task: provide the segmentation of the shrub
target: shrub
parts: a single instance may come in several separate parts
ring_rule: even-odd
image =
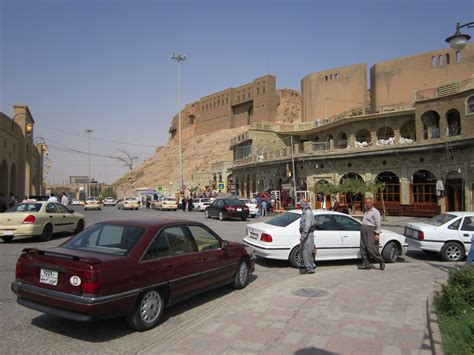
[[[441,294],[436,301],[437,310],[445,315],[454,316],[467,313],[474,310],[474,267],[459,267],[461,268],[456,268],[450,271],[449,277],[446,285],[443,285]]]

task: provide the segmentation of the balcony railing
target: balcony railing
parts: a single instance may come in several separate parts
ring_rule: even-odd
[[[419,90],[415,92],[415,101],[423,101],[446,96],[458,93],[467,90],[474,88],[474,79],[470,78],[462,81],[455,81],[433,88],[423,90]]]

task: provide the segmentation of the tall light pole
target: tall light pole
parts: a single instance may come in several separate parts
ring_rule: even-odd
[[[85,132],[88,136],[88,177],[87,192],[87,196],[86,198],[90,197],[90,189],[91,171],[91,162],[90,157],[91,159],[90,150],[90,136],[92,132],[93,134],[93,130],[87,129],[85,129]]]
[[[180,62],[185,60],[186,59],[186,55],[182,55],[177,53],[173,53],[171,57],[171,59],[176,61],[178,65],[178,117],[179,151],[179,156],[180,178],[180,191],[183,191],[184,184],[183,179],[183,172],[182,149],[182,141],[181,122],[181,118],[180,95]]]

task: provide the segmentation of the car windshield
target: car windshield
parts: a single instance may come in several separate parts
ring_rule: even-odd
[[[173,202],[177,201],[173,198],[164,198],[163,201],[168,201]]]
[[[21,203],[18,205],[14,206],[7,210],[9,211],[6,212],[39,212],[41,208],[42,204],[40,203]]]
[[[109,254],[124,256],[133,248],[144,233],[145,229],[143,228],[133,226],[106,224],[98,223],[83,231],[67,242],[62,246],[68,249],[81,250]]]
[[[131,202],[139,202],[134,198],[127,198],[124,200]]]
[[[440,226],[448,222],[457,217],[457,216],[450,214],[440,214],[427,220],[426,223],[436,226]]]
[[[272,225],[283,227],[285,227],[289,225],[300,218],[301,216],[302,215],[296,213],[290,212],[286,212],[281,214],[280,214],[266,221],[265,223]]]

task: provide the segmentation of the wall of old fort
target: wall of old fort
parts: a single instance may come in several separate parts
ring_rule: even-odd
[[[356,107],[363,107],[368,106],[367,83],[367,64],[357,64],[309,74],[301,80],[302,114],[302,122],[308,122],[329,117]]]

